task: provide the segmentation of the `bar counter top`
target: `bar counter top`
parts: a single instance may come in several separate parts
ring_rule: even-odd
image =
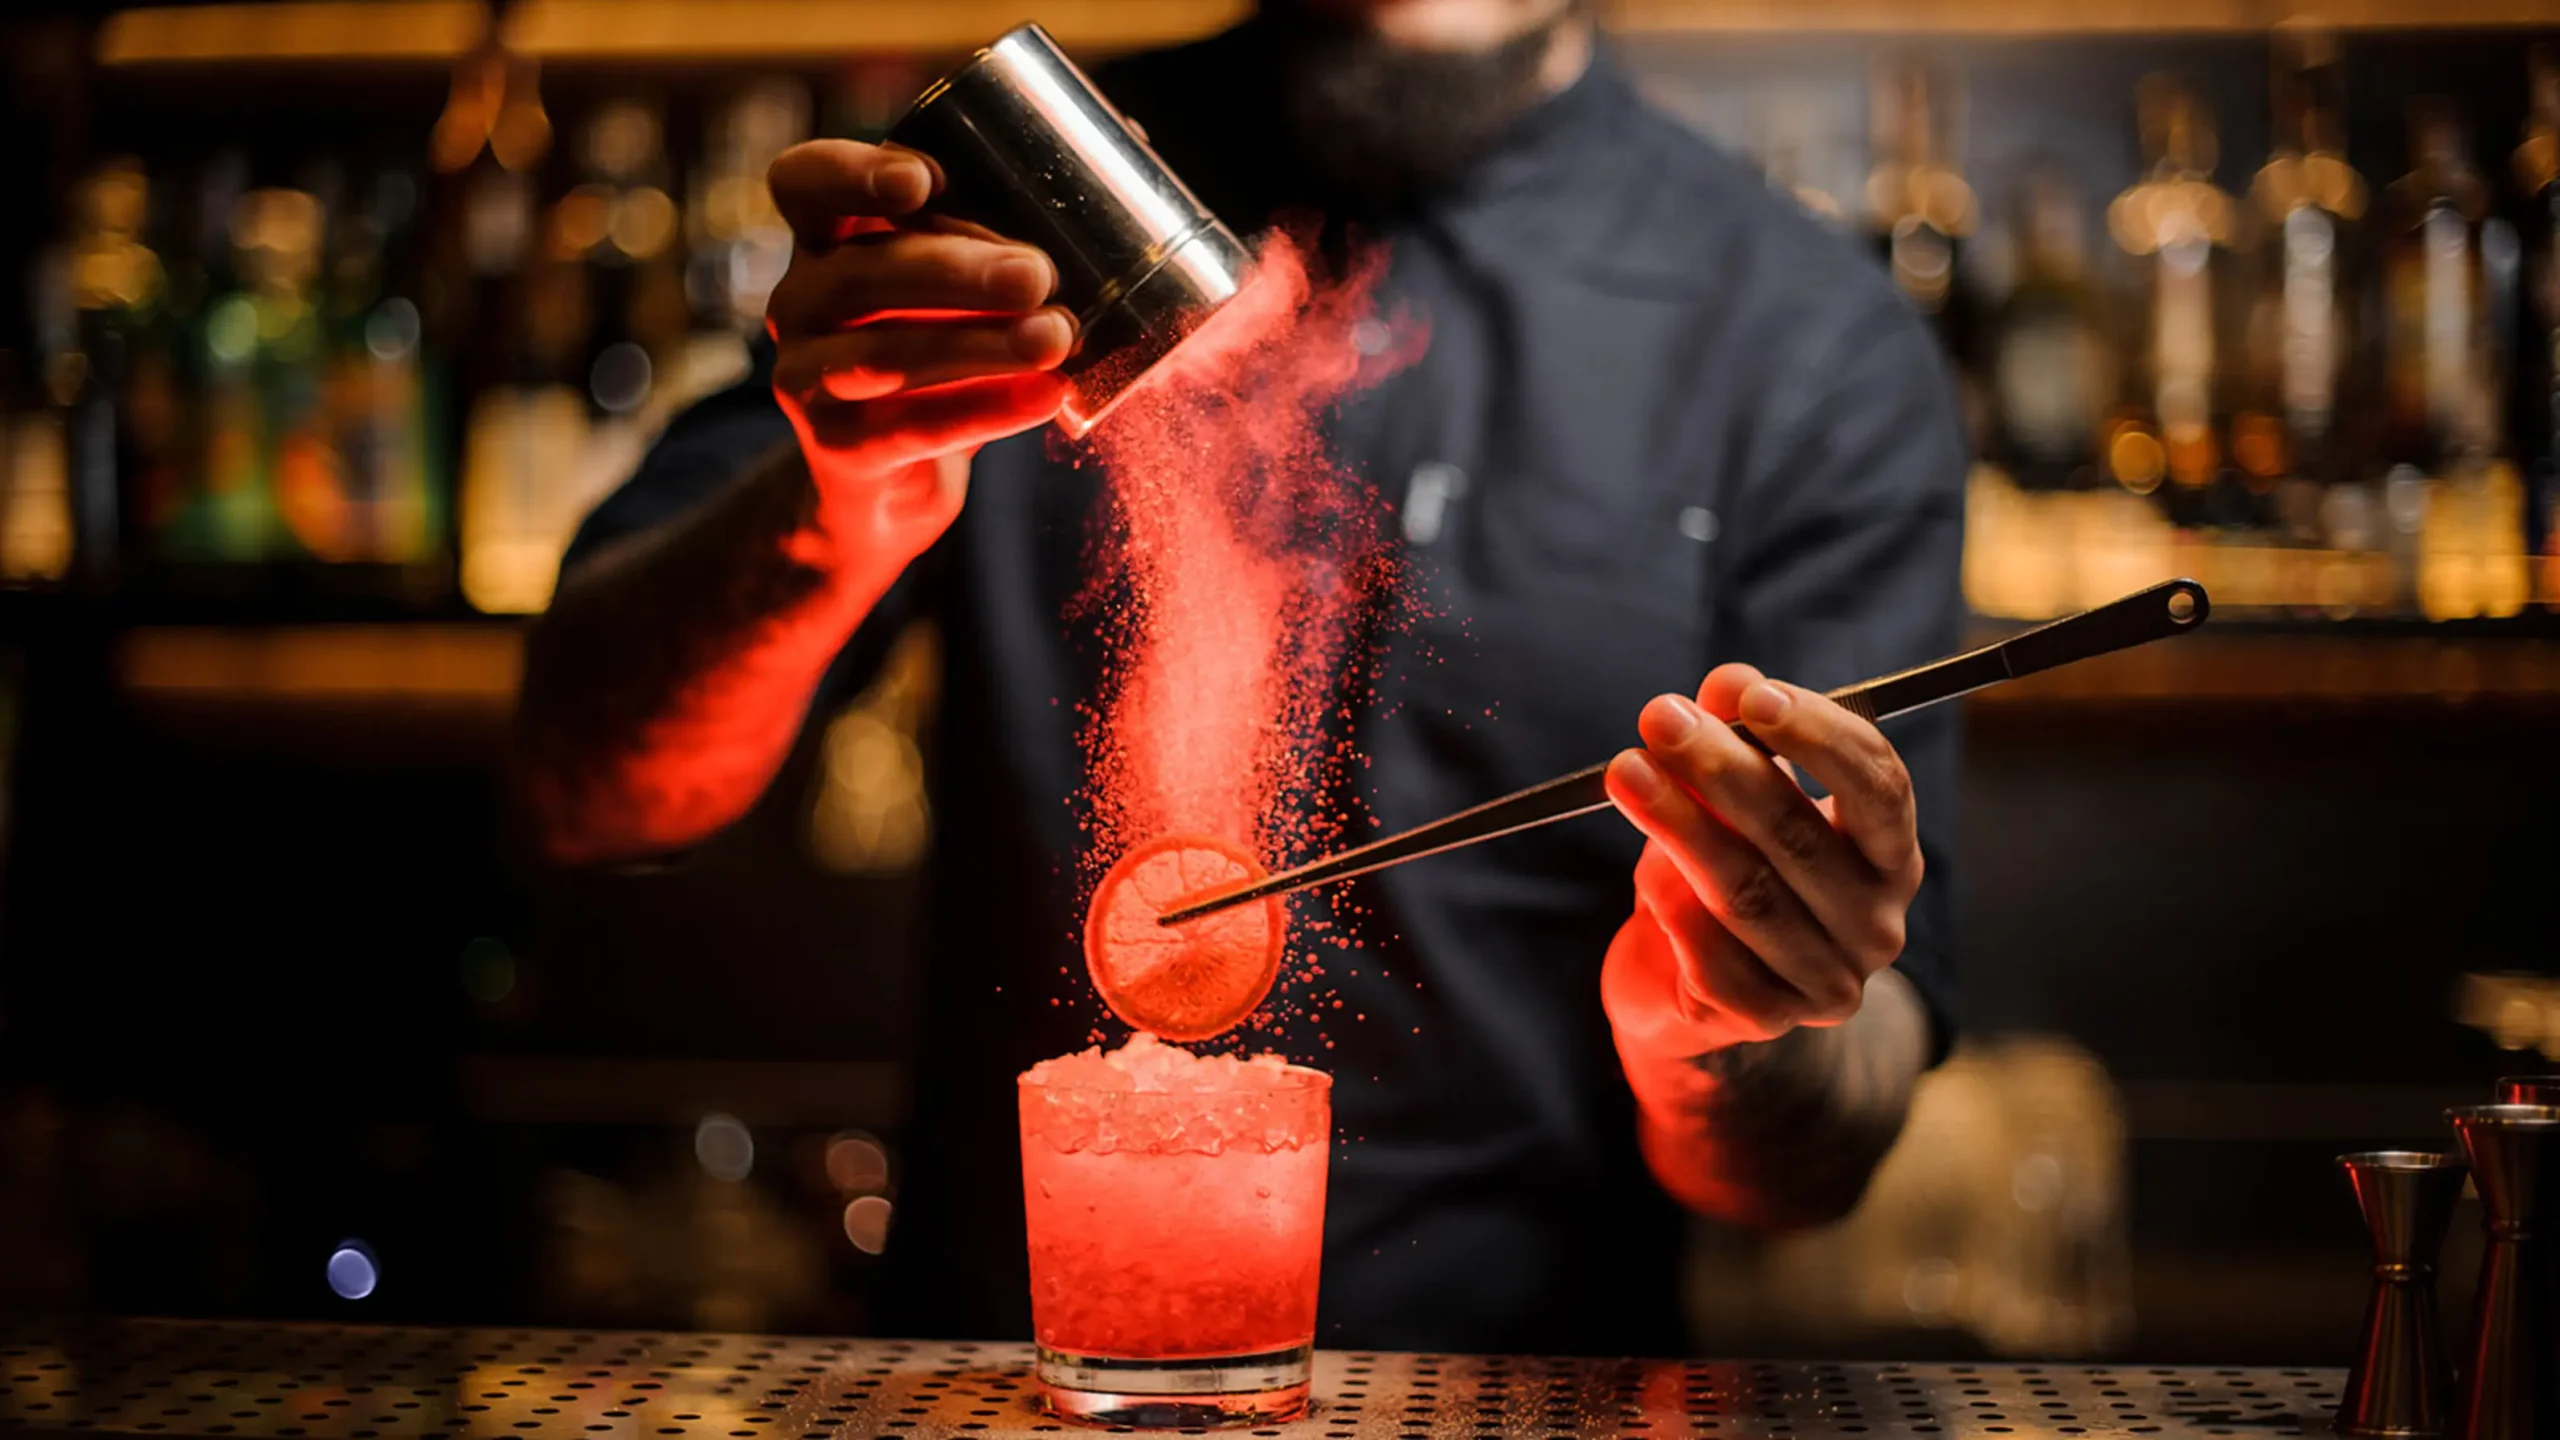
[[[425,1328],[128,1320],[14,1326],[0,1331],[0,1433],[34,1436],[281,1437],[285,1440],[655,1440],[983,1440],[1078,1431],[1037,1410],[1027,1345],[648,1332]],[[2336,1369],[2054,1364],[1931,1364],[1569,1359],[1321,1352],[1314,1410],[1300,1421],[1239,1432],[1271,1440],[1803,1440],[1984,1440],[1996,1436],[2285,1436],[2326,1433],[2344,1377]]]

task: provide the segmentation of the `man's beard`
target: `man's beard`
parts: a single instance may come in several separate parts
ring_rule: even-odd
[[[1553,16],[1487,51],[1424,51],[1393,44],[1362,22],[1294,0],[1269,0],[1263,10],[1274,38],[1286,115],[1295,152],[1311,177],[1337,199],[1372,208],[1394,207],[1449,186],[1493,147],[1511,125],[1546,96],[1545,64],[1561,30],[1581,21],[1587,0],[1571,0]]]

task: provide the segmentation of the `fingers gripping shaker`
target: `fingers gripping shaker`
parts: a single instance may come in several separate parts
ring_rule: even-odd
[[[1051,302],[1071,311],[1078,325],[1078,345],[1059,368],[1070,389],[1057,423],[1071,436],[1082,437],[1179,341],[1238,292],[1251,259],[1246,247],[1206,209],[1038,25],[1029,23],[1010,31],[922,93],[885,139],[933,158],[947,182],[926,213],[971,223],[1044,250],[1056,263],[1060,281]]]

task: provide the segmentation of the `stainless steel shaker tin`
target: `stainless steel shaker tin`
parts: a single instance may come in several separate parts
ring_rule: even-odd
[[[922,94],[885,137],[937,161],[947,182],[929,210],[1037,246],[1053,257],[1060,276],[1053,302],[1073,312],[1079,328],[1078,346],[1060,368],[1070,392],[1058,423],[1073,437],[1089,432],[1148,368],[1240,289],[1251,256],[1244,245],[1198,201],[1041,27],[1028,23],[1007,33]]]

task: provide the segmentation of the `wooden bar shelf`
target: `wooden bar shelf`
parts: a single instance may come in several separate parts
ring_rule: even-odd
[[[947,0],[525,0],[509,9],[495,37],[514,50],[550,62],[795,62],[873,53],[963,51],[1033,15],[1070,47],[1110,51],[1164,44],[1214,32],[1246,13],[1243,0]],[[1622,42],[1691,34],[1797,33],[2014,36],[2248,34],[2304,19],[2342,30],[2513,29],[2560,25],[2556,0],[2334,0],[2309,10],[2284,0],[1732,0],[1606,0],[1602,13]],[[108,68],[211,64],[447,64],[491,39],[493,13],[484,0],[271,0],[267,3],[142,7],[113,13],[98,31],[96,58]]]

